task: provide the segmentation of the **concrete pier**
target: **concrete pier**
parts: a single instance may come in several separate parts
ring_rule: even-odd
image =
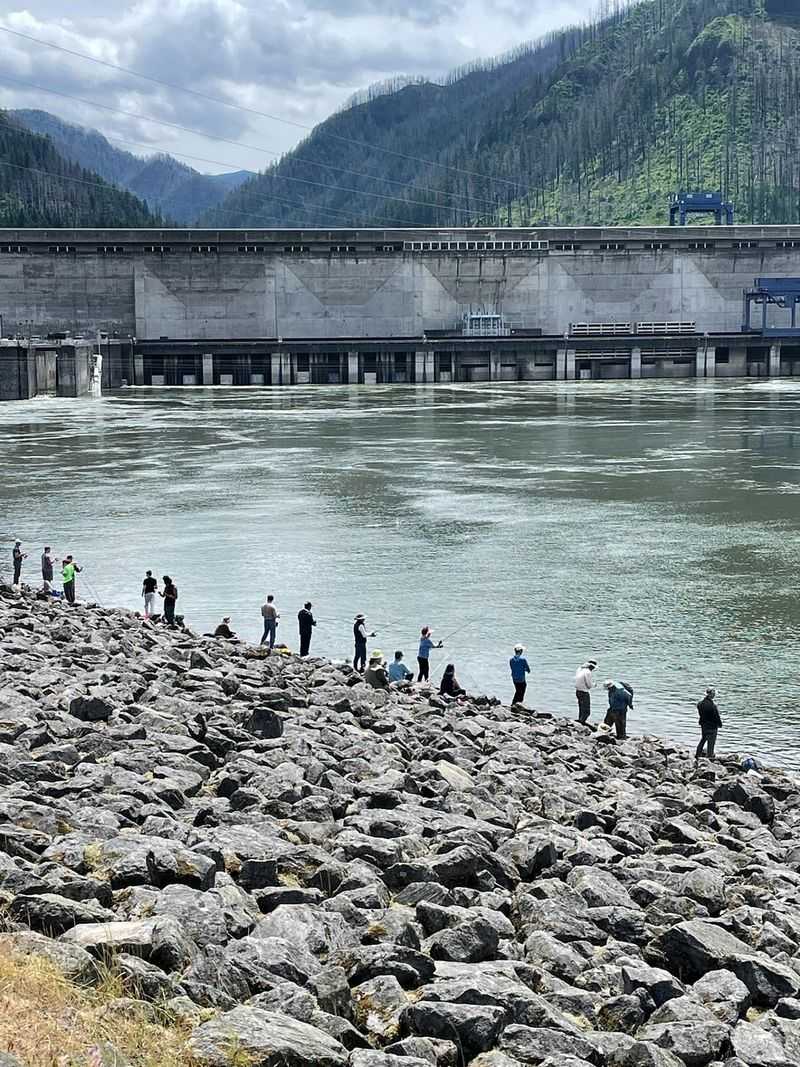
[[[769,352],[768,375],[773,378],[781,375],[781,346],[780,342],[775,342],[770,347]]]
[[[641,363],[642,352],[640,347],[635,346],[631,349],[630,366],[630,375],[631,379],[640,379],[642,370]]]
[[[88,396],[92,370],[94,346],[91,342],[76,343],[58,342],[17,341],[1,340],[0,345],[0,400],[22,400],[45,394],[67,397]]]

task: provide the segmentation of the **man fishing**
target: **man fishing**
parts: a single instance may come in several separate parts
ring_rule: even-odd
[[[363,613],[358,613],[355,618],[353,627],[354,645],[354,650],[353,669],[362,672],[366,669],[367,645],[368,638],[376,636],[375,632],[368,633],[366,626],[365,617]]]
[[[62,578],[64,598],[70,605],[74,605],[76,600],[75,585],[75,578],[76,574],[81,572],[82,568],[75,562],[72,555],[68,555],[63,561],[62,568]]]
[[[24,553],[21,548],[21,542],[17,540],[12,551],[13,571],[13,585],[20,585],[22,565],[25,558],[27,558],[27,553]]]
[[[299,656],[305,656],[309,654],[313,628],[317,625],[312,612],[312,602],[307,601],[304,606],[298,613],[298,621],[300,644]]]

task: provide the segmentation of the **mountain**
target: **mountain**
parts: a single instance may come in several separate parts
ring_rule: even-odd
[[[10,113],[18,122],[34,132],[48,136],[58,151],[66,158],[95,172],[146,201],[152,209],[182,224],[193,224],[202,213],[220,204],[226,195],[251,176],[251,172],[242,170],[218,175],[205,175],[166,154],[142,157],[115,147],[98,131],[67,122],[47,112],[38,110],[18,110]]]
[[[164,221],[158,216],[151,214],[145,204],[130,193],[107,183],[95,173],[63,158],[56,150],[51,140],[19,126],[7,112],[0,111],[0,226],[9,227],[44,226],[63,227],[162,226]]]
[[[507,58],[458,72],[439,85],[425,81],[386,87],[364,95],[315,129],[293,152],[228,195],[219,209],[207,211],[199,220],[205,225],[447,225],[476,223],[645,224],[666,223],[670,195],[682,188],[720,190],[736,204],[738,222],[800,222],[800,23],[797,0],[644,0],[617,4],[597,22],[557,33]]]

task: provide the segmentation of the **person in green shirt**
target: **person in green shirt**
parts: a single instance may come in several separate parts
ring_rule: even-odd
[[[71,604],[75,604],[75,577],[82,569],[74,560],[72,555],[68,555],[63,561],[62,566],[62,578],[64,597],[67,602]]]

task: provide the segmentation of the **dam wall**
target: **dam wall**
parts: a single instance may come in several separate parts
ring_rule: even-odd
[[[465,311],[482,308],[499,313],[520,328],[547,336],[563,336],[574,322],[693,321],[699,334],[741,331],[743,292],[757,276],[786,277],[800,276],[800,227],[687,227],[677,228],[559,228],[475,230],[246,231],[140,230],[0,230],[0,307],[4,334],[96,333],[150,340],[405,338],[459,329]]]
[[[684,227],[650,228],[566,228],[434,230],[0,230],[0,312],[2,331],[18,348],[4,352],[2,398],[24,397],[53,389],[53,374],[30,370],[18,347],[86,338],[105,346],[102,386],[358,384],[800,375],[800,329],[786,329],[788,310],[774,303],[756,305],[755,328],[745,327],[744,296],[757,279],[800,279],[800,226]],[[486,328],[468,329],[469,315],[478,316]],[[60,390],[71,389],[63,360]]]

